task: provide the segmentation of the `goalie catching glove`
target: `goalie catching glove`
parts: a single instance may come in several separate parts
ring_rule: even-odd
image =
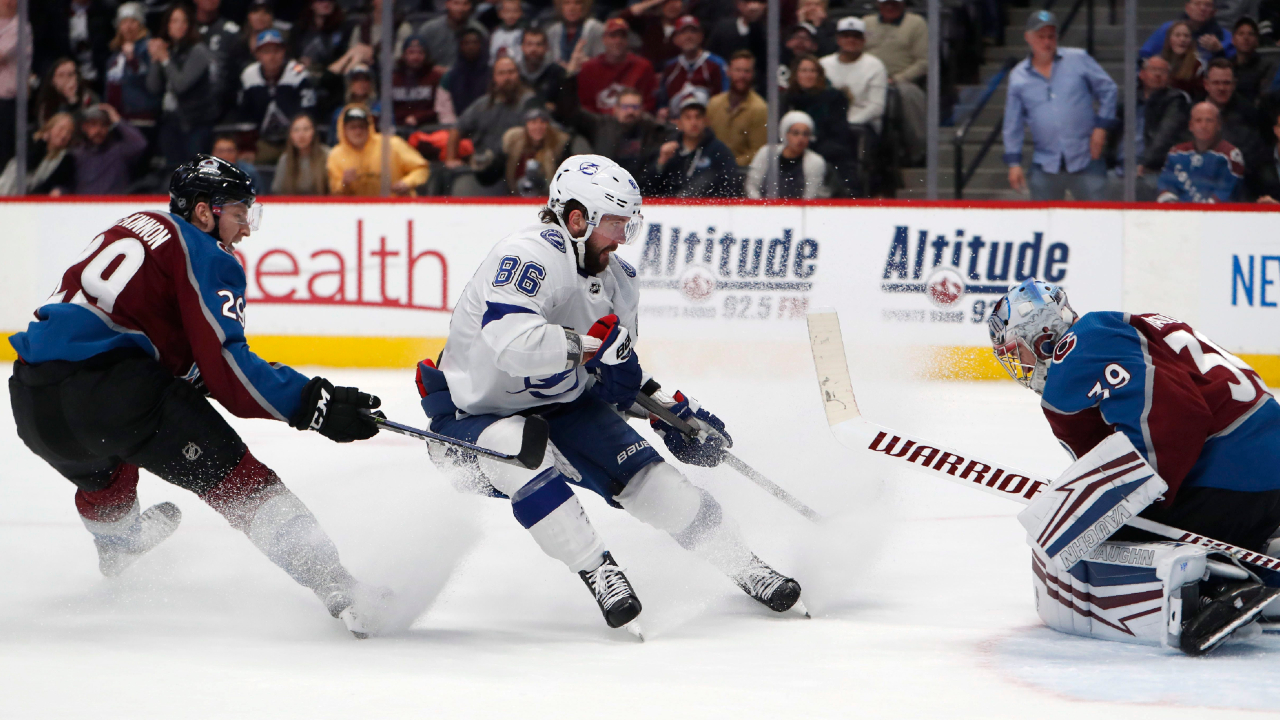
[[[675,403],[668,408],[674,414],[700,431],[695,438],[689,438],[667,423],[654,416],[649,417],[651,426],[662,439],[671,453],[683,463],[708,467],[713,467],[722,462],[724,451],[732,446],[732,440],[725,430],[725,425],[723,421],[700,406],[696,400],[677,391],[674,396]]]
[[[600,399],[623,410],[633,405],[643,382],[642,373],[638,359],[632,348],[632,339],[626,329],[621,326],[617,315],[611,314],[598,319],[588,332],[588,336],[599,341],[599,346],[583,364],[598,379],[591,389]],[[588,351],[584,346],[584,357]]]
[[[299,430],[314,430],[333,441],[343,443],[371,438],[378,433],[378,426],[368,412],[380,407],[380,398],[351,387],[336,387],[325,378],[315,377],[303,388],[301,405],[290,421],[290,425]],[[375,414],[380,417],[384,417],[380,412]]]

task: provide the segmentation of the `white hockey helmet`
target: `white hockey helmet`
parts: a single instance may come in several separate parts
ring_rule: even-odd
[[[550,181],[548,207],[565,221],[563,214],[567,202],[574,199],[584,206],[589,230],[583,237],[574,239],[575,244],[583,245],[606,214],[628,218],[621,243],[626,244],[636,241],[643,224],[642,199],[639,187],[630,173],[611,159],[598,155],[576,155],[568,158],[561,164]],[[584,256],[583,248],[579,248],[579,263]]]
[[[1078,317],[1070,305],[1065,292],[1060,286],[1031,278],[1013,287],[993,306],[988,321],[990,337],[997,360],[1016,381],[1042,395],[1049,366],[1056,347]]]

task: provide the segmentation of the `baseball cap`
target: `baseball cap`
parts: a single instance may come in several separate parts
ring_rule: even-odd
[[[372,79],[372,73],[371,69],[368,65],[361,63],[355,63],[346,72],[346,78],[353,78],[362,75]]]
[[[1045,10],[1040,10],[1029,15],[1026,24],[1026,32],[1034,32],[1046,26],[1051,26],[1058,27],[1058,22],[1056,16],[1051,11]]]
[[[268,44],[278,44],[283,46],[284,42],[282,34],[276,29],[269,28],[258,33],[256,37],[257,47],[262,47]]]
[[[368,110],[361,106],[353,106],[346,110],[343,115],[343,122],[360,121],[369,122],[370,116]]]
[[[836,30],[837,34],[845,32],[856,32],[861,34],[865,34],[865,22],[861,19],[853,16],[840,19],[836,26]]]
[[[261,8],[265,8],[269,11],[274,12],[272,0],[251,0],[248,7],[248,11],[251,12],[256,9]]]
[[[708,102],[708,95],[705,89],[697,86],[687,85],[673,100],[672,103],[676,112],[678,113],[689,107],[699,107],[705,110]]]
[[[629,32],[630,28],[626,20],[618,17],[608,19],[605,25],[604,35],[610,34],[621,31],[622,32]]]
[[[542,119],[548,121],[551,119],[547,110],[542,107],[532,107],[526,111],[523,117],[523,122],[528,122],[535,119]]]
[[[693,28],[701,31],[702,29],[698,20],[693,15],[683,15],[675,21],[673,35],[689,28]]]

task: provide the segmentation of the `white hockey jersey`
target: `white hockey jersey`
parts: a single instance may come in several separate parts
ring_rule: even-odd
[[[530,407],[573,401],[587,389],[590,378],[584,367],[567,367],[568,342],[563,327],[585,336],[597,319],[611,313],[636,338],[639,287],[634,268],[613,254],[606,269],[593,277],[579,271],[567,230],[558,224],[538,224],[523,229],[499,241],[464,289],[452,316],[448,339],[440,364],[456,407],[469,414],[511,415]]]

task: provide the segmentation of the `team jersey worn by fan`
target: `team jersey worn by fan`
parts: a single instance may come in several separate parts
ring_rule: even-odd
[[[1092,312],[1081,317],[1056,345],[1042,396],[1042,407],[1056,436],[1075,458],[1083,455],[1116,430],[1123,432],[1170,487],[1161,505],[1171,505],[1180,488],[1198,486],[1250,492],[1280,489],[1280,409],[1261,377],[1246,364],[1186,324],[1160,314],[1133,315],[1117,312]]]
[[[613,313],[635,338],[639,290],[635,269],[612,253],[607,268],[596,276],[579,271],[567,230],[558,224],[539,224],[522,229],[499,242],[482,263],[457,302],[440,368],[444,373],[455,405],[465,413],[509,415],[537,406],[571,402],[587,390],[589,375],[584,366],[567,367],[568,343],[563,327],[585,336],[598,318]]]
[[[264,361],[250,351],[244,335],[246,275],[238,260],[212,237],[172,214],[161,212],[135,212],[94,239],[64,274],[59,286],[45,304],[35,312],[36,320],[9,340],[23,361],[33,364],[56,360],[80,361],[111,350],[134,348],[145,351],[176,377],[201,377],[213,398],[238,417],[288,420],[301,404],[302,389],[310,379],[288,367]]]

